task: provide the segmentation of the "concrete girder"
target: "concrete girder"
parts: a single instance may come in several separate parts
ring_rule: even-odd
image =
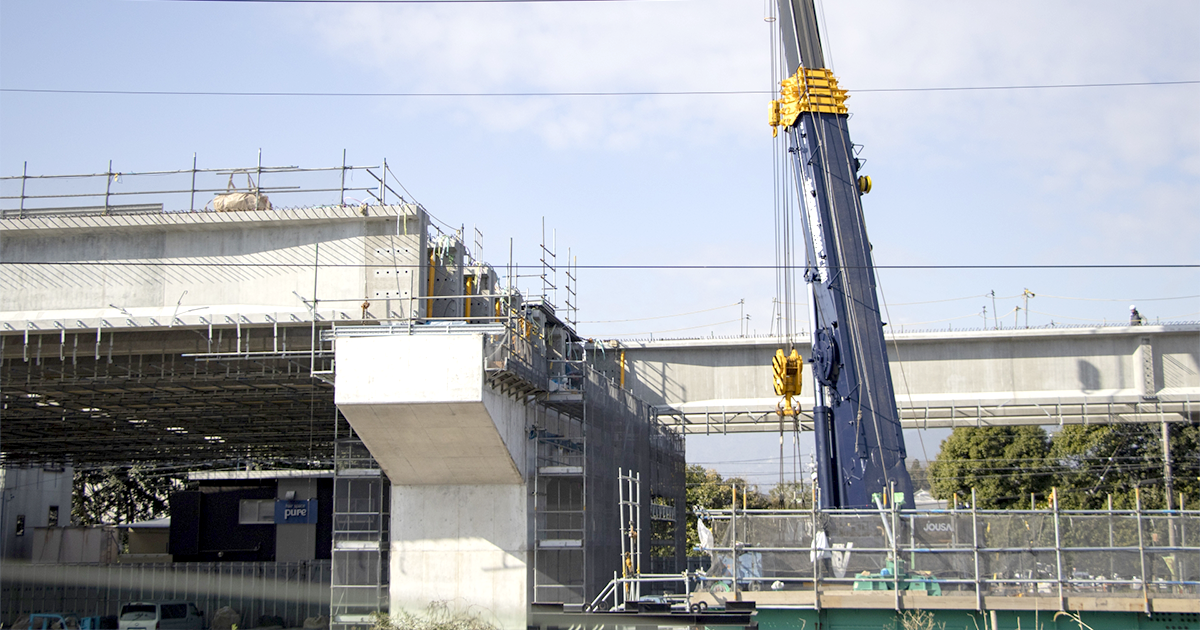
[[[1200,324],[1162,326],[1138,326],[894,334],[887,339],[901,420],[906,429],[1023,424],[1053,425],[1087,423],[1200,420]],[[626,363],[625,380],[637,395],[656,404],[661,419],[689,433],[779,432],[778,398],[770,398],[772,353],[784,344],[781,339],[690,340],[621,343]],[[802,409],[812,409],[811,389],[799,400]],[[801,413],[800,429],[811,428],[811,417]],[[804,339],[796,345],[802,355],[810,354]],[[810,373],[803,381],[811,388]]]

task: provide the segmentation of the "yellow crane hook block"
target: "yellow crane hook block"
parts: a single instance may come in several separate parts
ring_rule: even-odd
[[[803,359],[794,348],[789,355],[785,355],[783,349],[778,349],[773,359],[773,366],[774,386],[776,394],[782,396],[781,413],[788,416],[795,415],[799,408],[793,410],[792,399],[800,394],[802,389],[802,373]]]

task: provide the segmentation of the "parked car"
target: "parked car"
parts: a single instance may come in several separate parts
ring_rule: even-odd
[[[202,630],[204,626],[203,613],[199,611],[194,603],[188,602],[132,602],[122,606],[118,620],[119,630]]]

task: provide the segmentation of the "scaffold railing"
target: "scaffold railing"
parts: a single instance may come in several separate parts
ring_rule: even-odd
[[[982,602],[983,596],[1064,597],[1083,595],[1142,598],[1148,608],[1150,598],[1200,598],[1200,510],[1061,510],[1054,507],[1039,510],[982,510],[974,509],[920,510],[895,509],[863,510],[696,510],[702,526],[702,545],[713,561],[710,569],[692,574],[690,591],[733,594],[743,591],[807,591],[817,594],[839,591],[891,592],[897,596],[905,591],[931,595],[970,595]]]
[[[377,165],[359,166],[347,164],[344,155],[341,166],[309,168],[262,165],[261,153],[257,164],[249,167],[200,168],[194,155],[191,168],[150,171],[120,170],[110,161],[103,172],[61,175],[30,174],[27,163],[21,175],[0,177],[0,218],[28,218],[41,216],[133,214],[212,211],[213,198],[233,192],[273,197],[267,207],[255,207],[261,210],[272,207],[385,205],[406,200],[387,182],[396,180],[388,168],[386,159]]]

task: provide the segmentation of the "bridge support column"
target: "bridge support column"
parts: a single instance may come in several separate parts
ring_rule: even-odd
[[[527,623],[527,581],[529,561],[527,539],[527,495],[524,485],[478,485],[392,486],[391,575],[390,610],[423,611],[433,602],[446,602],[451,609],[475,615],[504,629],[525,630]]]
[[[423,615],[432,603],[444,603],[450,612],[472,614],[505,630],[525,630],[528,618],[529,548],[529,499],[526,490],[526,406],[494,391],[484,382],[484,337],[480,334],[435,336],[377,336],[337,338],[335,353],[336,404],[391,482],[389,593],[390,614],[396,619],[401,611]]]

